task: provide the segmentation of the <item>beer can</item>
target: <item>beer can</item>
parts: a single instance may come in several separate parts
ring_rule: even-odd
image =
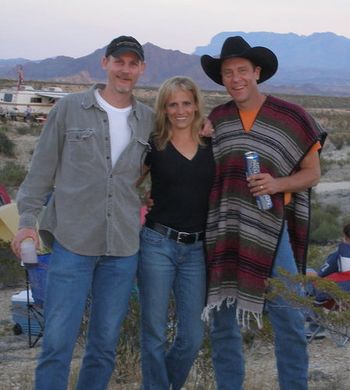
[[[244,154],[244,156],[246,163],[246,173],[248,177],[252,175],[260,173],[260,169],[259,156],[257,152],[253,151],[249,151]],[[271,195],[265,194],[267,195],[261,195],[256,197],[256,199],[257,205],[260,210],[267,210],[272,208],[273,206],[272,200],[270,196]]]

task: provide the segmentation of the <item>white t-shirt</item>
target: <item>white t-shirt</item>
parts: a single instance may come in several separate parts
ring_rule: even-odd
[[[131,105],[125,108],[117,108],[111,105],[105,100],[103,99],[98,90],[95,90],[95,95],[97,100],[99,104],[107,113],[109,121],[110,140],[111,148],[111,162],[113,167],[120,156],[130,141],[131,135],[131,130],[128,125],[127,119],[132,108]]]

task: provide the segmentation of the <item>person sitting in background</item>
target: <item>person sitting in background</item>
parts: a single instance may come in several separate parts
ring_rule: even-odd
[[[343,237],[342,242],[338,246],[336,251],[330,254],[327,258],[325,262],[320,268],[318,272],[318,276],[325,277],[333,273],[340,272],[346,272],[350,271],[350,222],[343,227]]]
[[[343,228],[343,237],[342,241],[338,246],[336,250],[328,256],[324,264],[320,268],[317,274],[319,277],[336,282],[339,287],[345,291],[350,291],[350,223],[347,223]],[[319,291],[318,292],[316,288],[315,294],[316,298],[316,302],[322,302],[330,299],[329,294]]]
[[[29,105],[28,104],[25,112],[24,120],[25,122],[29,122],[31,120],[32,116],[32,107]]]
[[[329,255],[324,263],[317,272],[311,268],[307,270],[307,275],[312,276],[318,276],[334,282],[343,290],[350,292],[350,223],[347,223],[343,229],[343,237],[342,241],[338,246],[336,250]],[[335,304],[330,294],[317,288],[314,283],[307,283],[306,292],[309,296],[315,296],[315,305],[326,305],[331,307]],[[325,337],[324,328],[315,322],[311,316],[306,319],[305,331],[306,337],[314,339],[317,338],[317,339]]]

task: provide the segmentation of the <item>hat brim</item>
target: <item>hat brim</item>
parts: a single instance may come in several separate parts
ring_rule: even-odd
[[[122,54],[129,52],[129,53],[132,52],[136,54],[142,62],[143,60],[144,62],[144,57],[141,55],[139,50],[131,48],[118,48],[118,49],[114,51],[109,55],[113,55],[111,56],[116,57]]]
[[[278,67],[278,61],[276,55],[272,51],[267,48],[258,46],[249,49],[246,52],[221,58],[215,58],[208,55],[203,55],[201,58],[201,64],[204,71],[210,79],[211,78],[216,84],[223,85],[221,73],[221,66],[223,61],[230,58],[245,58],[249,60],[257,66],[261,67],[260,77],[257,83],[261,83],[267,80],[273,76],[276,72]]]

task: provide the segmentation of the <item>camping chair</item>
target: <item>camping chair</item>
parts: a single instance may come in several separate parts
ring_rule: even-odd
[[[350,328],[347,324],[342,325],[336,323],[336,321],[328,320],[332,316],[336,319],[338,315],[350,309],[348,299],[343,303],[339,301],[328,293],[321,291],[316,291],[314,306],[322,309],[326,316],[324,317],[314,312],[311,319],[314,326],[308,337],[309,344],[314,339],[318,338],[318,336],[324,329],[334,342],[335,342],[337,346],[344,346],[348,342],[350,338],[349,334]],[[337,281],[338,288],[346,292],[349,292],[348,285],[338,281],[342,278],[341,273],[338,273],[333,276],[327,278],[333,281]]]
[[[42,336],[44,331],[44,324],[43,307],[45,298],[45,294],[47,271],[50,258],[50,253],[46,254],[38,254],[38,263],[32,264],[24,264],[26,277],[27,307],[28,335],[28,343],[30,348],[34,347]],[[32,325],[35,321],[39,326],[39,330],[33,332]],[[33,336],[37,336],[32,340]]]

